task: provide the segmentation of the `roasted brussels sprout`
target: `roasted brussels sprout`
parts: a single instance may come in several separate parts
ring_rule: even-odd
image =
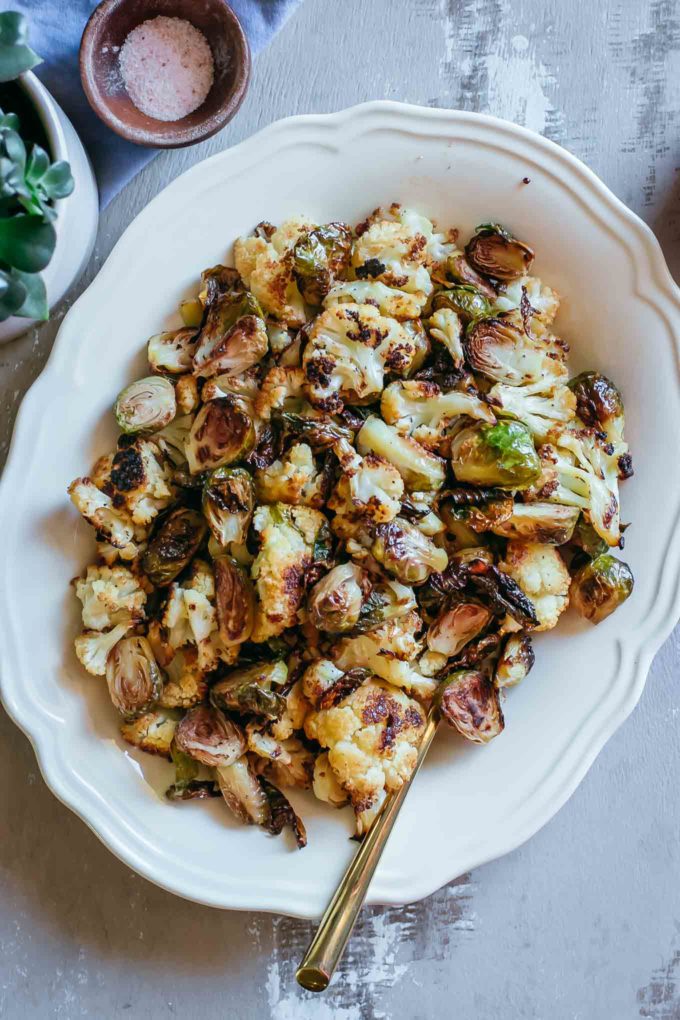
[[[628,565],[607,553],[603,553],[581,567],[573,577],[570,589],[571,602],[581,615],[595,624],[600,623],[626,601],[633,591],[634,581],[633,575]]]
[[[496,292],[487,279],[479,274],[470,264],[460,252],[447,257],[446,270],[447,278],[461,284],[472,286],[493,303],[497,296]]]
[[[184,328],[179,330],[167,331],[153,336],[148,340],[147,355],[150,368],[156,372],[174,374],[181,374],[191,371],[196,339],[196,330],[192,328]]]
[[[117,422],[122,431],[127,434],[138,433],[153,433],[165,428],[174,418],[177,410],[174,387],[171,382],[162,376],[151,376],[132,383],[120,392],[114,406],[114,414]]]
[[[464,737],[472,742],[483,744],[488,742],[503,731],[504,721],[498,690],[491,679],[481,672],[474,670],[458,670],[448,676],[438,689],[436,695],[436,702],[444,720]]]
[[[583,372],[567,383],[577,399],[577,415],[585,425],[594,427],[604,432],[610,442],[618,443],[623,441],[624,420],[624,409],[620,392],[609,379],[597,372]]]
[[[238,289],[220,293],[207,306],[204,319],[196,340],[196,347],[193,359],[193,371],[198,376],[207,377],[219,374],[230,376],[239,375],[263,358],[270,348],[262,308],[250,292]]]
[[[513,489],[524,489],[538,478],[541,472],[541,464],[528,429],[521,423],[513,421],[501,421],[494,425],[478,422],[461,430],[452,440],[452,466],[457,480],[477,485]]]
[[[590,559],[594,559],[598,557],[602,554],[608,552],[609,548],[608,544],[601,538],[590,523],[581,514],[576,525],[571,541],[576,546]]]
[[[499,660],[496,666],[494,678],[496,686],[500,689],[516,685],[527,676],[534,664],[535,656],[530,635],[522,632],[508,635]]]
[[[308,304],[316,306],[321,305],[337,277],[344,273],[349,265],[352,246],[352,234],[350,228],[342,223],[331,223],[305,232],[300,236],[293,250],[293,259],[294,273],[298,288],[304,299]]]
[[[340,633],[354,629],[359,620],[365,594],[370,586],[365,571],[352,562],[341,564],[333,568],[317,582],[310,593],[308,604],[309,616],[316,629],[332,633]]]
[[[279,835],[287,825],[291,827],[298,849],[304,848],[307,843],[306,831],[303,823],[284,794],[273,784],[261,777],[260,781],[267,797],[269,804],[269,817],[263,826],[267,832],[273,835]]]
[[[220,636],[224,646],[229,647],[241,644],[250,637],[254,626],[255,610],[255,592],[251,581],[244,569],[228,557],[221,556],[214,559],[213,563],[215,584],[215,603]]]
[[[357,437],[357,450],[363,456],[371,452],[383,457],[397,468],[407,486],[416,491],[436,490],[441,487],[445,478],[444,460],[427,451],[413,439],[400,433],[396,428],[385,423],[380,417],[373,415],[366,420]]]
[[[374,558],[400,581],[405,584],[416,584],[424,582],[432,572],[443,572],[448,562],[447,552],[438,547],[415,526],[399,517],[392,521],[378,526],[375,530],[375,537],[370,550]]]
[[[507,230],[497,224],[485,224],[478,227],[476,233],[466,245],[465,252],[468,261],[474,269],[488,277],[502,281],[513,280],[528,273],[534,260],[534,252],[530,247],[512,236]]]
[[[290,412],[275,412],[272,417],[281,426],[284,436],[294,436],[309,444],[314,450],[321,450],[332,446],[341,439],[352,443],[353,433],[351,429],[337,423],[330,418],[320,417],[308,417]]]
[[[179,306],[179,312],[185,327],[196,329],[200,327],[203,317],[204,310],[201,301],[196,298],[183,300]]]
[[[491,302],[475,287],[468,284],[461,284],[448,290],[438,292],[434,297],[432,306],[434,311],[447,308],[456,313],[466,323],[491,314]]]
[[[464,338],[463,345],[467,361],[473,370],[497,382],[512,386],[525,386],[542,383],[547,387],[552,380],[555,384],[566,380],[565,352],[555,340],[550,338],[539,339],[527,334],[521,325],[511,318],[499,317],[478,319],[469,326]]]
[[[243,468],[232,468],[223,466],[212,471],[204,483],[202,504],[203,512],[212,533],[218,543],[225,547],[231,543],[242,544],[245,540],[255,505],[255,493],[253,479],[249,472]]]
[[[246,755],[229,765],[217,767],[216,772],[219,789],[227,805],[236,817],[243,823],[264,826],[269,819],[271,814],[268,798],[260,781],[253,770]]]
[[[532,503],[513,503],[511,515],[507,519],[492,526],[491,530],[496,534],[509,539],[518,539],[546,544],[561,545],[571,540],[580,514],[578,508],[542,502]]]
[[[252,419],[238,398],[226,396],[209,401],[201,408],[192,425],[186,445],[187,462],[192,473],[197,473],[233,463],[245,457],[254,447],[256,437]]]
[[[170,755],[175,768],[175,781],[166,791],[166,797],[173,801],[180,801],[206,798],[220,795],[214,780],[199,780],[200,765],[195,759],[186,754],[178,748],[174,740],[170,749]]]
[[[168,586],[189,563],[204,539],[208,530],[203,516],[192,508],[180,507],[164,517],[148,545],[142,557],[142,567],[151,582],[158,587]]]
[[[416,600],[412,589],[394,580],[388,580],[374,584],[362,605],[359,619],[354,629],[358,634],[373,630],[388,621],[404,616],[416,607]]]
[[[458,655],[465,645],[483,631],[492,619],[492,613],[490,609],[477,600],[462,596],[449,600],[427,631],[427,645],[430,650],[452,658]]]
[[[106,677],[109,694],[114,705],[126,719],[131,719],[150,710],[160,697],[163,682],[163,678],[149,643],[145,636],[122,637],[108,654],[106,662]]]
[[[280,718],[286,707],[285,698],[274,688],[280,688],[287,682],[288,670],[284,661],[280,660],[272,662],[262,662],[240,669],[232,671],[223,679],[211,687],[210,696],[213,705],[219,708],[240,713],[250,713],[272,720]]]
[[[240,728],[217,708],[204,705],[200,705],[189,710],[180,722],[175,733],[175,743],[179,750],[207,766],[227,766],[239,759],[246,749],[246,739]]]

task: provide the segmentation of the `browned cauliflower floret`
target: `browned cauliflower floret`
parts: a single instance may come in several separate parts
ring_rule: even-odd
[[[126,742],[146,752],[155,754],[169,758],[172,741],[179,722],[179,715],[172,710],[157,708],[121,725],[120,731],[123,738]]]
[[[114,551],[114,560],[121,550],[133,550],[133,556],[136,555],[137,549],[134,543],[134,526],[129,514],[125,510],[115,507],[111,497],[99,489],[90,477],[81,477],[74,480],[69,487],[68,493],[72,501],[85,520],[89,523]]]
[[[147,525],[164,509],[170,504],[173,494],[158,446],[150,440],[142,438],[129,439],[125,436],[116,453],[102,458],[96,463],[92,473],[92,481],[111,498],[114,507],[125,510],[130,516],[134,524]]]
[[[553,628],[569,603],[570,576],[556,546],[532,542],[510,541],[507,545],[505,561],[499,564],[500,568],[515,580],[533,603],[539,622],[538,631],[545,631]]]
[[[370,225],[355,241],[352,254],[352,265],[357,278],[370,278],[387,286],[412,294],[417,298],[421,312],[433,288],[426,265],[428,239],[421,229],[423,224],[413,218],[410,222],[376,217]],[[431,233],[432,225],[423,219],[423,223],[427,223]]]
[[[423,626],[418,611],[413,610],[401,616],[390,620],[370,632],[351,637],[341,638],[331,649],[332,660],[338,669],[345,671],[364,666],[378,676],[422,699],[430,698],[436,686],[435,681],[421,672],[416,661],[423,649],[423,643],[417,636]]]
[[[396,427],[399,432],[411,436],[423,446],[446,455],[449,451],[445,446],[448,427],[462,415],[494,423],[496,419],[489,405],[481,400],[477,394],[461,390],[455,390],[445,393],[434,382],[415,380],[393,382],[383,392],[381,399],[381,413],[384,421]]]
[[[323,473],[318,470],[310,447],[304,443],[295,443],[281,458],[276,460],[268,467],[257,471],[255,476],[256,492],[259,503],[273,503],[278,502],[322,508],[325,498]]]
[[[220,661],[230,664],[236,660],[239,646],[225,647],[220,637],[215,604],[215,585],[213,571],[209,564],[202,560],[194,560],[189,578],[181,583],[175,582],[170,585],[168,597],[161,620],[171,647],[176,650],[188,644],[195,644],[198,655],[198,667],[204,671],[214,670]]]
[[[295,282],[293,248],[299,237],[312,223],[304,218],[284,222],[268,239],[257,236],[241,238],[235,242],[234,251],[235,265],[246,286],[252,293],[265,311],[288,326],[302,326],[305,321],[305,308],[303,299]]]
[[[255,411],[258,416],[266,421],[270,419],[273,411],[283,410],[288,400],[299,401],[303,394],[306,380],[303,368],[278,366],[269,370],[263,381],[260,389],[255,398]]]
[[[305,733],[328,750],[328,762],[339,785],[348,793],[356,814],[358,835],[365,833],[380,810],[388,792],[398,789],[410,776],[417,760],[417,747],[425,724],[424,713],[418,704],[401,691],[382,680],[369,679],[337,704],[327,709],[313,709],[305,721]]]
[[[198,651],[193,647],[189,646],[178,651],[166,667],[167,678],[158,703],[160,707],[187,709],[205,700],[207,693],[207,683],[205,677],[205,672],[201,668],[198,661]]]
[[[328,501],[328,508],[351,520],[367,518],[377,523],[390,521],[399,513],[405,485],[398,470],[391,463],[375,453],[368,453],[363,459],[346,440],[341,440],[333,447],[340,464],[341,473],[333,494]]]
[[[144,618],[146,595],[138,579],[128,568],[121,566],[104,566],[92,565],[87,568],[85,576],[76,580],[75,585],[76,594],[82,603],[82,617],[84,626],[89,629],[102,631],[122,623],[135,623]]]

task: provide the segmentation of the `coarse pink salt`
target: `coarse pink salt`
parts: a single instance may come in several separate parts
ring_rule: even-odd
[[[214,77],[214,63],[211,49],[203,33],[188,21],[174,17],[158,16],[141,23],[129,33],[120,51],[120,67],[125,87],[133,103],[140,111],[157,120],[164,121],[177,121],[191,113],[203,103],[212,85]]]

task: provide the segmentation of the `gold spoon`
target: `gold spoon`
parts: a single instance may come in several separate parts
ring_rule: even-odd
[[[307,990],[319,992],[327,988],[344,951],[366,896],[368,888],[409,788],[425,757],[436,731],[438,720],[435,710],[430,709],[419,747],[416,763],[411,776],[398,791],[388,795],[381,813],[374,822],[344,874],[321,920],[318,928],[296,973],[297,982]]]

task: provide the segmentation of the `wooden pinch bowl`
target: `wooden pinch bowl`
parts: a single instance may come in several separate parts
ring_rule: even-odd
[[[103,0],[92,13],[82,37],[79,57],[82,85],[92,109],[109,128],[127,140],[147,147],[172,148],[192,145],[214,134],[233,118],[243,101],[250,79],[251,61],[248,41],[235,14],[224,0]],[[120,49],[130,31],[143,22],[160,15],[181,18],[190,22],[204,34],[212,50],[215,68],[214,81],[206,99],[196,110],[179,120],[170,122],[157,120],[138,110],[126,92],[119,66]]]

